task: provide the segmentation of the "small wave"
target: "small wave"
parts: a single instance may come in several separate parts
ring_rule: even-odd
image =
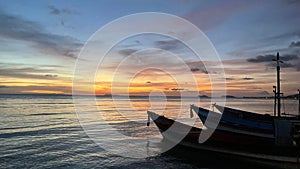
[[[75,114],[72,112],[61,112],[57,113],[43,113],[29,114],[25,116],[43,116],[56,115],[60,115],[71,114]]]
[[[0,106],[0,108],[12,108],[9,106]]]
[[[43,129],[38,130],[24,131],[16,132],[6,133],[0,134],[0,138],[9,138],[21,136],[34,136],[38,135],[53,134],[59,134],[70,133],[70,131],[82,131],[82,128],[79,126],[71,126],[67,127],[59,127]]]
[[[29,102],[27,103],[21,103],[24,104],[51,104],[49,105],[56,104],[60,105],[65,104],[73,104],[73,102],[65,102],[59,103],[45,102]]]
[[[0,128],[0,132],[2,130],[3,131],[7,130],[11,130],[26,129],[33,129],[45,127],[49,127],[53,125],[54,124],[49,124],[47,125],[37,125],[27,126],[13,127],[6,127]],[[60,123],[63,124],[73,124],[71,123]]]

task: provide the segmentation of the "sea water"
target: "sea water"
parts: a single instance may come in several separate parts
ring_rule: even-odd
[[[218,169],[229,168],[252,168],[256,164],[245,163],[241,163],[233,159],[230,161],[208,157],[210,160],[198,158],[192,149],[176,152],[157,154],[153,156],[145,158],[133,158],[121,156],[109,151],[95,143],[87,134],[82,127],[77,117],[76,111],[74,107],[72,96],[36,95],[0,95],[0,168],[214,168]],[[107,124],[114,126],[113,129],[127,136],[142,138],[161,135],[153,123],[151,123],[150,127],[146,127],[147,117],[146,111],[151,108],[151,104],[156,104],[161,105],[162,100],[150,101],[148,97],[124,98],[96,97],[91,103],[90,99],[83,97],[81,99],[80,109],[89,112],[100,112],[105,115]],[[163,101],[168,103],[164,107],[156,109],[158,113],[174,119],[178,118],[189,119],[189,104],[195,104],[206,108],[210,108],[211,103],[209,99],[203,99],[198,103],[194,103],[186,101],[182,102],[179,98],[173,98]],[[232,107],[264,114],[273,114],[273,100],[261,99],[227,99],[226,105]],[[296,114],[298,110],[298,101],[294,100],[285,100],[283,108],[286,113]],[[198,119],[196,121],[195,126],[201,125]],[[111,141],[109,136],[102,141]],[[97,109],[92,105],[97,105]],[[155,146],[150,148],[155,150]],[[133,151],[139,151],[138,148]],[[181,114],[179,118],[179,111]]]

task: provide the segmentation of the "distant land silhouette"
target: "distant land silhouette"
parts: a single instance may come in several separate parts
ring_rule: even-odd
[[[214,98],[219,98],[236,99],[274,99],[274,96],[245,96],[239,97],[231,95],[224,95],[226,96],[216,97]],[[71,94],[46,94],[30,93],[26,93],[20,94],[22,93],[16,94],[6,93],[2,93],[0,96],[7,95],[11,95],[22,96],[20,95],[27,96],[71,96],[69,97],[74,96]],[[116,95],[106,94],[104,95],[96,95],[96,97],[117,97],[124,98],[129,96],[120,95]],[[292,94],[294,95],[282,96],[281,97],[281,98],[286,99],[298,99],[299,95],[300,94]],[[149,96],[131,95],[130,94],[129,98],[148,98]],[[199,95],[198,97],[202,99],[208,99],[212,98],[212,97],[205,95]],[[165,96],[168,98],[181,98],[181,96]],[[95,95],[73,95],[76,96],[81,96],[92,97]],[[151,96],[154,97],[163,97],[161,96]],[[190,98],[196,98],[191,96]]]

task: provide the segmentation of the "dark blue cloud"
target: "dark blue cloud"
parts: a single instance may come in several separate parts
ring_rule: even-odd
[[[69,36],[65,36],[54,34],[47,32],[43,26],[36,22],[30,21],[25,19],[20,16],[16,16],[8,14],[0,10],[0,38],[12,39],[17,40],[25,41],[39,51],[39,52],[56,56],[62,56],[73,59],[76,58],[77,53],[82,44],[79,40]]]
[[[276,58],[276,55],[261,55],[259,56],[254,57],[256,58],[251,58],[247,59],[248,62],[257,63],[267,62],[271,62],[273,61],[271,60]],[[283,55],[285,56],[281,56],[280,58],[282,61],[286,61],[299,60],[299,57],[296,55]]]
[[[288,46],[292,48],[295,47],[300,47],[300,41],[296,41],[298,42],[293,42]]]
[[[131,49],[122,49],[117,52],[120,54],[126,56],[128,56],[137,51],[139,50]]]
[[[50,14],[56,15],[65,14],[76,14],[79,12],[69,9],[65,8],[61,9],[59,9],[56,7],[52,5],[51,5],[49,6],[48,6]]]
[[[280,60],[284,62],[279,65],[283,68],[293,68],[297,70],[298,71],[300,71],[300,58],[296,55],[291,54],[287,54],[280,57]],[[256,58],[251,58],[247,59],[248,62],[255,63],[266,63],[266,66],[271,67],[275,67],[277,63],[272,60],[276,58],[276,55],[261,55],[259,56],[254,57]]]
[[[184,45],[181,41],[177,40],[158,40],[160,41],[155,41],[154,44],[154,46],[164,50],[173,50],[180,49],[184,47]]]

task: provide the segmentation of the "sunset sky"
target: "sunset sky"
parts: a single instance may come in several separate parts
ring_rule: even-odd
[[[252,1],[238,1],[230,0],[226,1],[158,0],[142,0],[65,1],[11,0],[9,1],[0,1],[0,93],[18,94],[27,93],[71,94],[73,73],[76,60],[82,47],[95,32],[106,24],[118,18],[131,14],[145,12],[161,12],[175,15],[184,18],[192,23],[205,33],[219,54],[225,70],[227,94],[237,96],[265,96],[272,95],[272,87],[276,82],[276,76],[275,66],[272,60],[279,51],[283,61],[282,68],[282,90],[286,95],[295,94],[300,85],[300,0]],[[208,59],[197,60],[191,51],[181,43],[171,38],[157,35],[143,35],[129,38],[116,45],[104,60],[96,79],[95,89],[97,94],[111,94],[111,85],[115,84],[115,94],[123,94],[128,91],[135,95],[146,95],[153,90],[160,90],[169,95],[175,95],[182,91],[195,91],[194,87],[180,88],[171,76],[160,70],[150,68],[137,73],[130,81],[129,90],[124,81],[128,80],[126,75],[135,71],[134,67],[140,65],[144,62],[156,64],[172,68],[173,73],[188,84],[186,73],[192,73],[197,81],[197,89],[200,95],[210,95],[211,89],[209,75],[218,74],[218,67],[217,63]],[[183,72],[179,65],[172,59],[170,53],[179,54],[189,68],[190,72]],[[133,54],[128,65],[122,69],[118,69],[119,62]],[[154,53],[144,50],[150,48],[163,49],[153,57]],[[192,35],[183,31],[182,33],[187,41],[192,40]],[[214,67],[217,71],[208,71],[203,65]],[[173,24],[172,30],[180,29],[180,25]],[[139,57],[134,57],[134,53],[143,50]],[[120,27],[118,31],[126,31],[126,26]],[[113,77],[117,71],[120,77]],[[98,49],[102,47],[100,42]],[[144,21],[146,25],[148,21]],[[84,84],[84,76],[82,82]]]

